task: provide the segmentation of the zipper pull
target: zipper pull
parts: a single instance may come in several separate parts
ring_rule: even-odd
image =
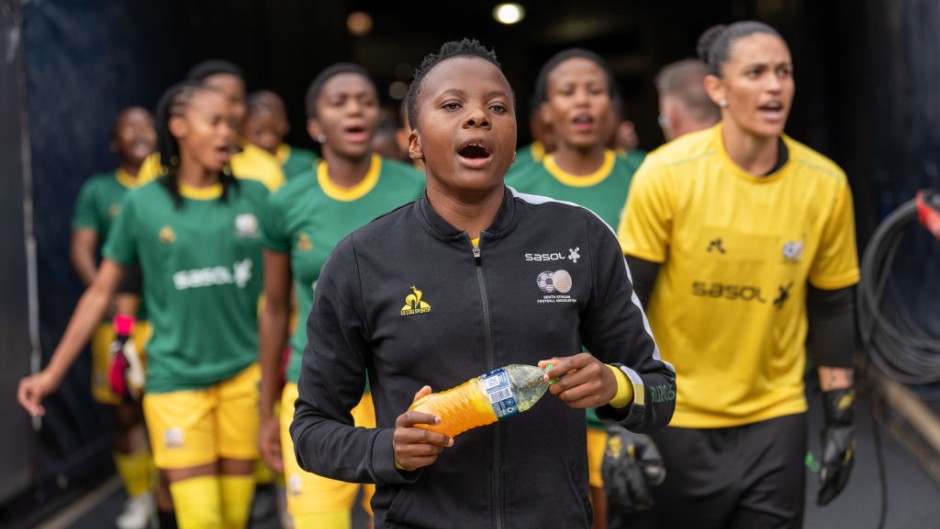
[[[475,245],[474,247],[473,245],[473,254],[476,266],[477,265],[481,265],[481,251],[479,246]]]

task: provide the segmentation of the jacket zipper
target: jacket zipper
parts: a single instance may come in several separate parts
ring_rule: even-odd
[[[482,304],[485,336],[486,368],[488,372],[496,369],[495,360],[495,355],[492,337],[492,330],[488,302],[482,268],[481,250],[478,244],[472,246],[476,273]],[[502,482],[500,474],[501,463],[500,430],[498,421],[494,426],[494,448],[493,452],[494,464],[491,481],[491,500],[494,506],[495,528],[500,529],[504,526],[502,506]]]

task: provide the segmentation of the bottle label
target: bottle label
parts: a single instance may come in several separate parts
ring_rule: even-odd
[[[508,375],[505,368],[500,368],[480,376],[481,380],[482,386],[486,394],[489,399],[495,414],[500,419],[516,414],[520,411],[515,398],[512,392]]]

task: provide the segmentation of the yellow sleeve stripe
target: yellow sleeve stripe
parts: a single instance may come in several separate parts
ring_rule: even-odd
[[[617,383],[617,392],[613,399],[610,401],[610,405],[616,408],[624,408],[633,402],[635,393],[635,389],[632,383],[624,372],[617,368],[608,364],[604,364],[614,373]]]

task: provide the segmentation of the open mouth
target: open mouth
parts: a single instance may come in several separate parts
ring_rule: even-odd
[[[233,149],[229,146],[220,146],[216,148],[217,156],[223,163],[229,161],[233,153]]]
[[[460,149],[457,153],[462,157],[470,159],[481,159],[488,158],[492,152],[484,145],[477,143],[469,144]]]
[[[784,108],[782,103],[778,101],[772,101],[759,106],[759,110],[767,112],[781,112]]]
[[[362,142],[367,140],[368,136],[367,129],[363,126],[355,125],[357,126],[351,126],[344,129],[344,134],[348,141],[357,142]]]
[[[770,101],[759,106],[758,109],[759,114],[766,120],[775,123],[780,122],[786,118],[786,111],[782,102],[778,101]]]
[[[580,114],[582,115],[575,116],[572,122],[574,126],[575,130],[582,131],[589,131],[593,129],[594,123],[594,118],[587,114]]]

